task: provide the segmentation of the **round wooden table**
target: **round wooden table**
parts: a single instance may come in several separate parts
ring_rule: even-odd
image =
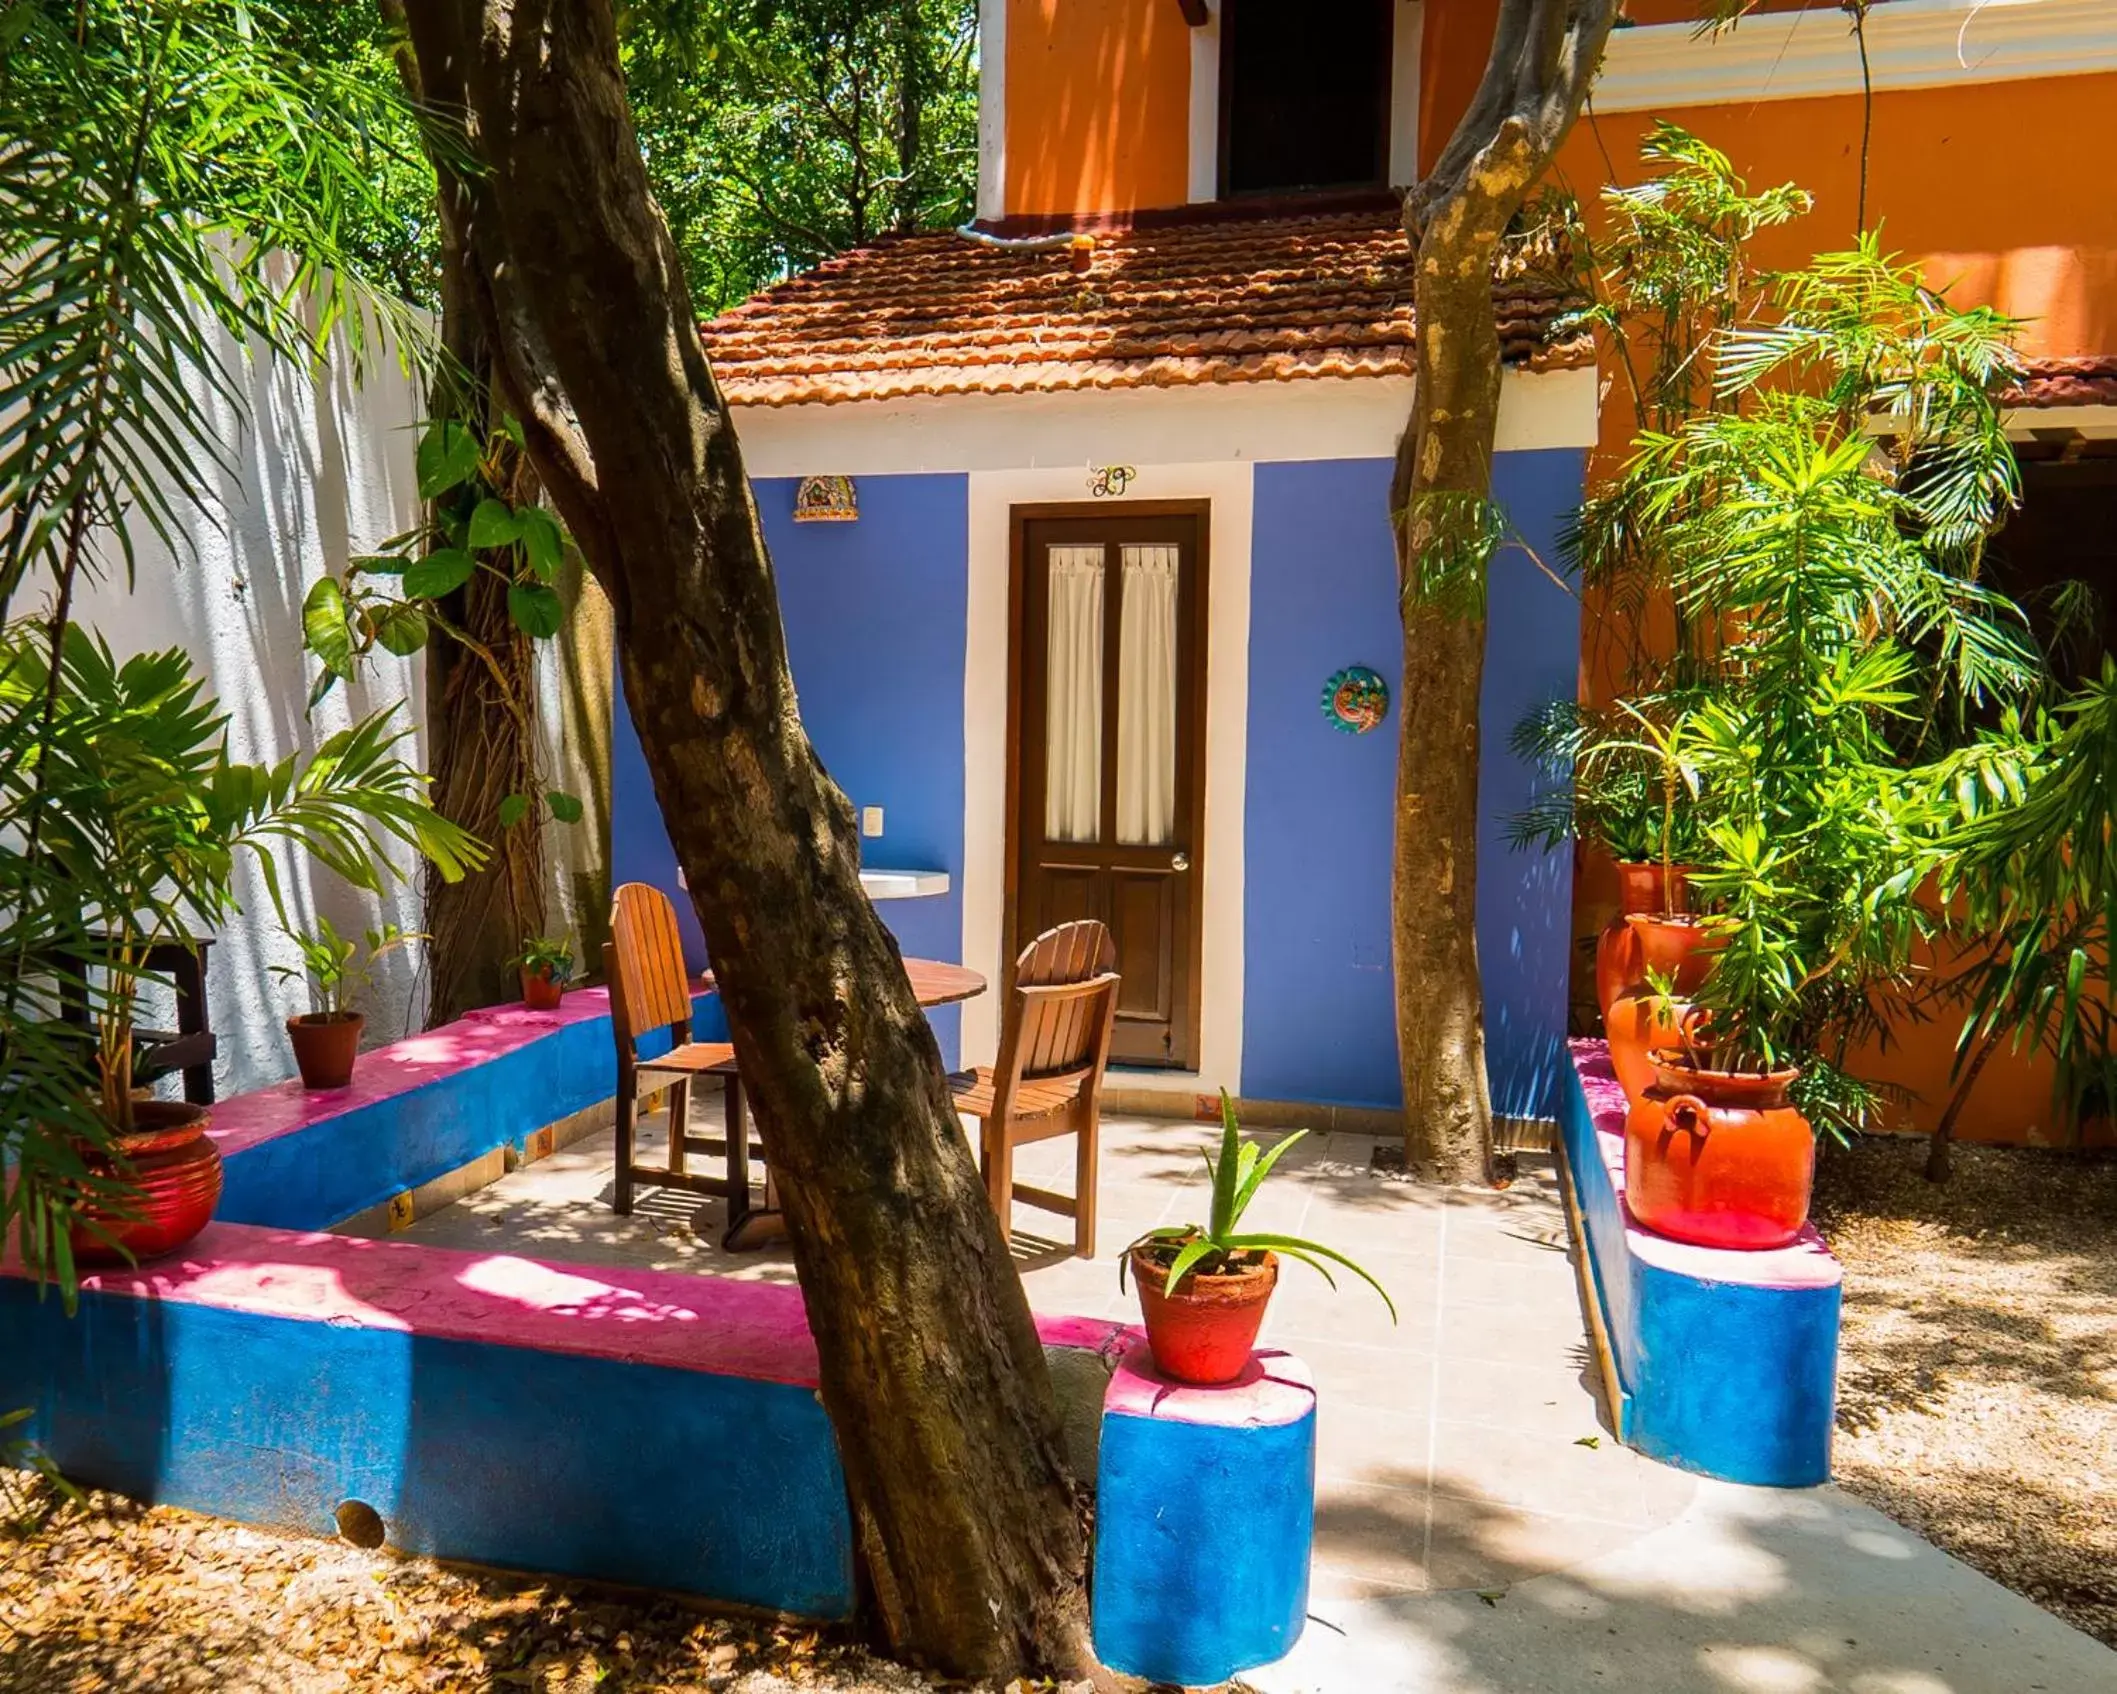
[[[984,993],[990,984],[982,973],[959,964],[908,957],[903,962],[918,1003],[925,1009],[959,1003]],[[765,1204],[751,1211],[724,1236],[723,1247],[732,1252],[759,1250],[785,1237],[785,1222],[767,1166]]]
[[[986,991],[989,983],[982,973],[958,964],[907,957],[903,963],[919,1003],[925,1009],[956,1003],[976,997]]]

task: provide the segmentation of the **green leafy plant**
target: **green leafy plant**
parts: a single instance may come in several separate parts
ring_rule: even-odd
[[[532,937],[527,939],[515,962],[520,969],[531,976],[543,977],[562,986],[572,978],[575,962],[569,941],[564,938]]]
[[[150,946],[197,937],[237,913],[236,865],[249,857],[283,923],[287,917],[274,848],[291,848],[371,894],[399,873],[383,848],[391,841],[414,850],[450,879],[484,863],[485,847],[425,804],[424,779],[397,751],[408,734],[380,711],[325,739],[312,755],[253,765],[230,758],[224,719],[181,648],[118,659],[106,644],[77,625],[65,629],[53,669],[48,624],[30,620],[0,629],[0,889],[6,895],[7,991],[0,1003],[0,1041],[9,1060],[0,1098],[15,1181],[0,1198],[0,1230],[19,1220],[24,1260],[71,1278],[68,1226],[75,1199],[96,1187],[92,1154],[132,1124],[134,1011]],[[90,1010],[92,1031],[71,1029],[61,1003],[71,995]]]
[[[2016,715],[1931,770],[1931,803],[1949,819],[1931,858],[1943,921],[1964,950],[1940,993],[1962,1009],[1953,1090],[1932,1139],[1926,1174],[1935,1181],[1947,1177],[1954,1128],[1982,1069],[2000,1047],[2040,1047],[2054,1058],[2054,1105],[2076,1128],[2088,1101],[2117,1102],[2117,1022],[2111,1003],[2109,943],[2117,912],[2117,662],[2105,657],[2099,677],[2025,725]]]
[[[1398,1315],[1389,1294],[1370,1273],[1333,1248],[1297,1237],[1265,1232],[1244,1232],[1239,1228],[1244,1213],[1280,1159],[1308,1133],[1298,1129],[1267,1150],[1242,1140],[1233,1103],[1224,1088],[1221,1092],[1222,1135],[1219,1159],[1204,1154],[1213,1189],[1208,1223],[1158,1227],[1146,1232],[1128,1247],[1119,1264],[1121,1286],[1133,1252],[1148,1253],[1166,1267],[1165,1291],[1174,1295],[1183,1279],[1194,1274],[1214,1276],[1258,1262],[1266,1252],[1278,1252],[1308,1264],[1336,1286],[1325,1260],[1355,1273],[1382,1297],[1394,1321]]]
[[[299,949],[303,963],[299,967],[276,965],[269,968],[275,977],[303,982],[310,988],[314,1015],[327,1019],[342,1019],[351,1014],[353,1000],[371,984],[377,963],[385,955],[424,937],[389,923],[366,930],[360,940],[340,936],[327,917],[318,916],[313,933],[290,929],[286,932]]]

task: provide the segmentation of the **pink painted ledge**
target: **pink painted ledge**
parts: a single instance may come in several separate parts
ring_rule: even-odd
[[[1624,1126],[1629,1105],[1608,1060],[1606,1043],[1598,1039],[1573,1039],[1568,1045],[1590,1113],[1602,1161],[1622,1208],[1630,1254],[1641,1262],[1701,1281],[1781,1289],[1811,1289],[1837,1286],[1843,1271],[1812,1223],[1805,1225],[1800,1238],[1785,1248],[1754,1252],[1709,1248],[1674,1241],[1646,1229],[1633,1217],[1625,1200]]]
[[[463,1070],[506,1056],[564,1028],[610,1015],[607,989],[587,988],[566,992],[557,1011],[534,1011],[520,1004],[475,1009],[446,1026],[363,1052],[351,1084],[343,1089],[309,1090],[293,1079],[216,1103],[208,1130],[225,1158],[261,1143],[411,1092]],[[702,983],[694,983],[694,995],[704,991]]]
[[[82,1290],[339,1326],[513,1347],[763,1380],[812,1389],[818,1385],[818,1360],[799,1291],[794,1286],[721,1277],[561,1263],[395,1242],[222,1223],[212,1225],[178,1254],[149,1265],[84,1277]],[[1113,1352],[1128,1331],[1113,1321],[1062,1317],[1036,1320],[1045,1346]],[[21,1275],[11,1254],[0,1274]]]
[[[1144,1339],[1129,1345],[1105,1393],[1104,1412],[1153,1420],[1235,1428],[1273,1427],[1293,1423],[1312,1412],[1316,1404],[1316,1387],[1308,1367],[1294,1355],[1268,1348],[1254,1354],[1243,1375],[1231,1384],[1209,1387],[1187,1385],[1158,1373]]]

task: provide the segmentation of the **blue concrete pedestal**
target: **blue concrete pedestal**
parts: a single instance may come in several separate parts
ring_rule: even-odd
[[[1284,1656],[1299,1639],[1306,1613],[1314,1512],[1316,1396],[1307,1368],[1289,1354],[1259,1353],[1241,1380],[1221,1388],[1192,1388],[1159,1376],[1142,1341],[1113,1375],[1105,1401],[1099,1470],[1092,1621],[1098,1657],[1112,1669],[1158,1682],[1208,1686]]]

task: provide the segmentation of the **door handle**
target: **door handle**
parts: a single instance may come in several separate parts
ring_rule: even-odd
[[[1189,855],[1182,851],[1177,851],[1172,855],[1170,866],[1172,870],[1179,873],[1188,871],[1191,863]]]

